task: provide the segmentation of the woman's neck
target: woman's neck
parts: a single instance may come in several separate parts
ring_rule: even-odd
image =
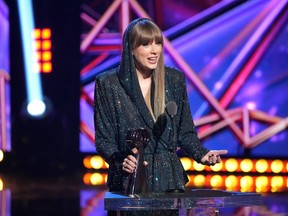
[[[136,73],[139,81],[143,79],[151,79],[151,78],[153,71],[154,70],[143,70],[141,71],[136,68]]]
[[[147,96],[150,97],[150,92],[152,80],[152,78],[151,73],[149,77],[147,74],[137,74],[141,90],[143,97],[146,98]]]

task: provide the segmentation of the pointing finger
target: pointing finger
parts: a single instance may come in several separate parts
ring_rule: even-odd
[[[226,150],[213,150],[213,153],[216,154],[221,155],[226,154],[229,152]]]

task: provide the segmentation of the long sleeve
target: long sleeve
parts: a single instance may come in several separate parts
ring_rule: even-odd
[[[183,74],[181,84],[182,82],[182,88],[180,92],[182,93],[180,104],[181,104],[179,108],[181,113],[179,121],[179,134],[178,138],[179,138],[178,143],[179,147],[183,149],[186,153],[196,161],[200,164],[202,157],[206,155],[208,151],[205,147],[201,144],[197,134],[190,109],[187,93],[186,86],[185,78]]]
[[[114,114],[110,104],[109,105],[107,96],[112,94],[111,89],[111,83],[103,81],[101,83],[101,78],[96,78],[95,85],[95,91],[94,98],[95,102],[94,107],[95,138],[95,143],[97,152],[111,165],[117,163],[122,163],[126,155],[124,152],[120,152],[119,147],[116,141],[115,126],[112,119]]]

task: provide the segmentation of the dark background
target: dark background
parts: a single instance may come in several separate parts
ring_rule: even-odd
[[[79,1],[57,1],[33,0],[35,23],[35,28],[43,28],[47,27],[52,29],[52,57],[53,71],[49,74],[42,74],[41,77],[43,93],[50,105],[49,111],[45,117],[38,119],[32,118],[25,112],[26,94],[25,77],[22,52],[22,45],[17,6],[17,1],[6,1],[9,8],[10,28],[10,42],[11,108],[12,136],[12,151],[7,154],[7,159],[3,162],[8,165],[8,169],[20,173],[24,173],[34,175],[56,174],[74,171],[81,168],[81,156],[79,150],[79,94],[80,90],[79,77],[79,15],[80,5]]]

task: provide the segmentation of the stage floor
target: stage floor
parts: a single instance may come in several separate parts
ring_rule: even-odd
[[[1,206],[0,216],[51,216],[55,216],[59,215],[66,216],[107,216],[106,211],[104,209],[104,199],[107,188],[104,186],[84,186],[82,178],[83,178],[82,174],[78,174],[66,176],[34,178],[30,177],[22,177],[18,175],[5,175],[0,173],[0,179],[4,186],[2,190],[0,185],[0,208]],[[264,206],[243,207],[219,209],[220,211],[220,215],[235,216],[271,216],[275,215],[280,216],[288,215],[288,192],[276,193],[262,194]]]

